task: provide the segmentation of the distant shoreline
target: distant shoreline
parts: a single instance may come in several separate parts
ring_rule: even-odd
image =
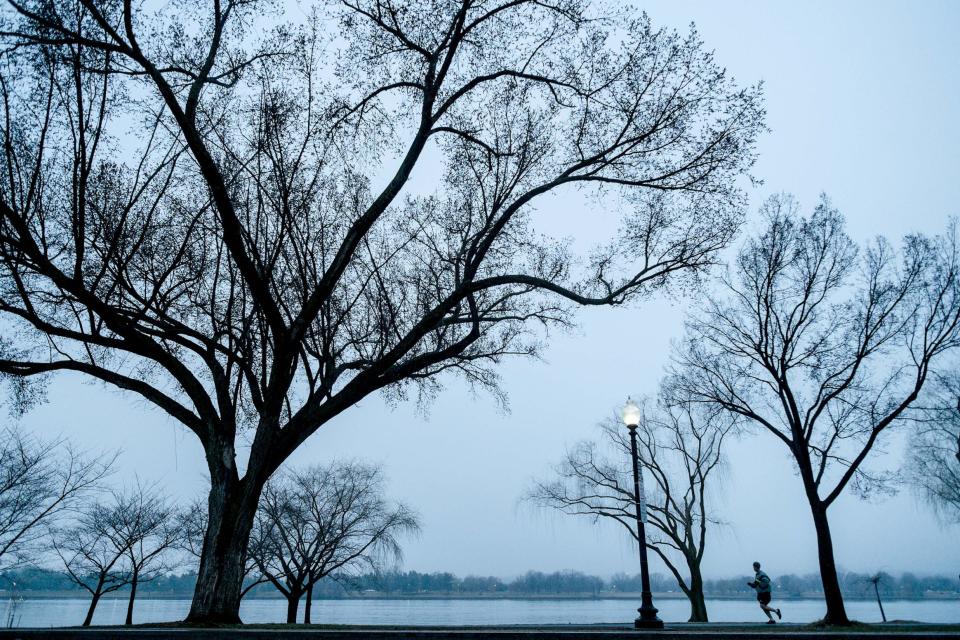
[[[541,600],[639,600],[640,593],[560,594],[523,595],[519,594],[450,594],[428,593],[390,594],[373,593],[369,594],[356,594],[334,597],[314,597],[314,602],[329,601],[362,600],[516,600],[522,601]],[[82,591],[16,591],[0,590],[0,605],[15,594],[26,599],[40,600],[89,599],[89,594]],[[960,601],[960,594],[946,593],[912,597],[885,597],[883,602],[908,601]],[[142,592],[137,594],[137,600],[190,600],[193,592]],[[822,600],[822,594],[803,595],[776,595],[776,599],[783,601]],[[750,595],[707,595],[706,600],[728,600],[753,601]],[[654,593],[654,599],[686,600],[686,595],[674,592]],[[103,595],[102,600],[126,600],[129,596],[129,591],[117,591]],[[281,595],[251,594],[244,599],[255,600],[284,600]],[[874,601],[873,597],[861,596],[847,596],[844,601]]]

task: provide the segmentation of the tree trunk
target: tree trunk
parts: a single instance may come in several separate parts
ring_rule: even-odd
[[[208,503],[208,523],[192,605],[186,621],[192,623],[215,623],[240,624],[239,611],[247,548],[258,501],[264,482],[252,479],[249,473],[242,483],[238,480],[233,465],[232,447],[224,447],[219,454],[208,452],[208,463],[211,468],[211,487]]]
[[[307,588],[304,620],[304,624],[311,624],[312,595],[313,591],[314,582],[311,578]]]
[[[138,582],[138,575],[139,571],[135,569],[132,574],[131,579],[131,587],[126,616],[125,625],[133,625],[133,611]]]
[[[287,624],[296,624],[298,611],[299,601],[302,594],[298,591],[291,590],[287,596],[287,616],[286,620]]]
[[[825,602],[827,611],[823,622],[832,625],[849,625],[850,623],[846,613],[841,589],[839,583],[833,549],[832,540],[826,509],[817,503],[811,505],[817,538],[819,563]]]
[[[708,622],[708,616],[703,589],[703,580],[699,565],[695,561],[690,563],[690,586],[687,594],[691,607],[691,612],[688,622],[704,623]]]
[[[878,583],[874,583],[876,597],[881,614],[883,623],[886,623],[887,621],[881,600],[879,592]]]
[[[94,612],[100,599],[102,594],[101,591],[103,580],[101,579],[97,586],[96,590],[94,592],[85,618],[82,624],[82,626],[86,627],[91,625]]]

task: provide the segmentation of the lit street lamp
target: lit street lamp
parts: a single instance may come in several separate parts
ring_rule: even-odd
[[[658,610],[653,606],[648,566],[644,519],[642,515],[638,451],[636,437],[636,431],[640,418],[640,408],[629,397],[622,411],[622,418],[630,433],[634,486],[634,495],[640,556],[642,588],[641,601],[641,606],[638,610],[640,616],[635,619],[635,628],[642,629],[663,629],[663,622],[657,616]]]

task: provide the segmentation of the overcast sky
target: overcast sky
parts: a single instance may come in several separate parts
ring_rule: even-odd
[[[761,138],[755,175],[765,183],[751,191],[751,217],[760,201],[775,191],[796,193],[807,211],[825,191],[848,219],[850,235],[861,241],[879,233],[895,240],[912,231],[938,233],[951,215],[960,215],[960,2],[738,2],[657,0],[644,4],[655,23],[684,29],[693,20],[708,46],[741,83],[765,82],[770,132]],[[352,456],[384,463],[392,496],[412,505],[422,515],[423,535],[405,545],[407,569],[510,577],[528,570],[573,569],[600,575],[638,571],[636,548],[616,527],[533,511],[517,501],[532,477],[546,474],[568,445],[595,434],[597,424],[628,396],[654,392],[673,339],[679,338],[688,301],[660,299],[633,309],[601,309],[582,312],[578,331],[550,336],[545,362],[514,360],[501,369],[511,411],[502,412],[490,396],[475,396],[454,379],[423,416],[413,404],[390,408],[375,396],[321,429],[289,462],[296,465]],[[783,446],[763,433],[730,444],[728,470],[715,502],[715,512],[728,524],[709,538],[704,572],[715,577],[748,572],[751,560],[760,559],[771,574],[816,572],[816,544],[806,501]],[[200,495],[205,486],[205,465],[196,438],[142,402],[72,378],[61,378],[50,389],[50,402],[24,419],[31,429],[65,434],[94,448],[121,447],[119,480],[154,480],[179,499]],[[846,570],[956,574],[960,568],[959,528],[944,527],[907,491],[894,498],[868,504],[846,496],[831,509],[838,563]],[[541,206],[539,215],[552,230],[587,242],[597,222],[581,216],[575,206],[554,202]],[[898,463],[901,452],[896,445],[889,452],[891,465]]]

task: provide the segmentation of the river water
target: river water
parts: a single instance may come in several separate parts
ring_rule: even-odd
[[[315,600],[313,607],[313,622],[326,624],[415,625],[486,625],[628,623],[635,617],[636,603],[626,599],[365,599]],[[28,599],[18,603],[13,611],[13,626],[34,627],[80,625],[85,615],[89,600],[79,599]],[[901,601],[884,602],[888,619],[930,622],[960,622],[960,600]],[[189,608],[189,599],[148,599],[136,602],[134,623],[172,621],[183,619]],[[708,600],[708,611],[712,622],[764,621],[764,617],[755,601],[748,600]],[[248,623],[272,623],[285,621],[286,602],[279,599],[246,599],[241,608],[241,618]],[[780,600],[784,622],[810,622],[822,617],[824,609],[821,600]],[[105,599],[98,605],[93,624],[105,625],[122,624],[126,613],[126,601],[122,599]],[[665,621],[686,621],[689,611],[686,600],[661,598],[655,603]],[[847,601],[847,611],[851,618],[866,622],[881,621],[876,601]],[[11,603],[0,603],[1,625],[6,627],[11,621]]]

